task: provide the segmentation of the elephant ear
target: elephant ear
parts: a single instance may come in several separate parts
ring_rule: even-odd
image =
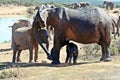
[[[46,26],[47,26],[46,22],[48,15],[47,9],[42,10],[40,13],[39,11],[40,18],[41,16],[42,21],[44,21],[45,25]]]
[[[68,13],[67,13],[65,8],[59,9],[60,8],[55,8],[58,10],[56,11],[58,14],[60,19],[65,19],[69,20],[69,18]]]

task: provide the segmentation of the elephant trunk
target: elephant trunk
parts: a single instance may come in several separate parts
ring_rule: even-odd
[[[48,59],[51,60],[52,60],[52,57],[51,56],[46,49],[42,44],[42,39],[40,37],[39,32],[37,28],[33,27],[33,33],[35,37],[35,38],[43,49],[44,50],[46,54]]]

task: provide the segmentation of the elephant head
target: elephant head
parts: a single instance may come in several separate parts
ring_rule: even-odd
[[[44,22],[40,16],[40,11],[38,10],[35,17],[34,16],[34,20],[32,26],[33,34],[35,37],[35,38],[43,49],[47,55],[48,59],[50,56],[48,52],[44,46],[42,44],[42,34],[40,37],[40,33],[41,29],[45,27],[45,26]],[[46,32],[45,32],[46,34],[48,33]],[[51,59],[51,58],[50,57],[50,59]]]

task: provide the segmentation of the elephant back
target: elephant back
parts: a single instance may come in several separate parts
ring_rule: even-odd
[[[15,30],[22,27],[31,27],[31,25],[30,21],[26,20],[18,20],[13,24],[12,29]]]

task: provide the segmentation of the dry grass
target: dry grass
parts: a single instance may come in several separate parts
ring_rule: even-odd
[[[28,57],[29,55],[27,50],[22,52],[24,53],[21,56],[23,62],[14,64],[11,61],[12,56],[12,52],[11,50],[5,51],[0,52],[0,76],[4,73],[12,74],[16,74],[14,77],[14,75],[7,78],[7,75],[4,80],[120,80],[119,76],[120,74],[120,57],[118,56],[113,56],[113,58],[112,62],[99,62],[99,60],[85,61],[79,58],[78,61],[79,62],[75,65],[71,65],[67,64],[64,63],[66,54],[65,53],[65,47],[63,47],[61,51],[61,56],[60,61],[61,59],[61,64],[59,65],[55,65],[49,64],[52,62],[46,59],[46,55],[44,54],[43,50],[40,49],[39,52],[39,62],[37,63],[28,63]],[[2,48],[2,50],[9,48],[10,48],[10,43],[2,43],[0,46],[1,48],[1,45],[6,47]],[[80,45],[79,43],[78,45]]]

